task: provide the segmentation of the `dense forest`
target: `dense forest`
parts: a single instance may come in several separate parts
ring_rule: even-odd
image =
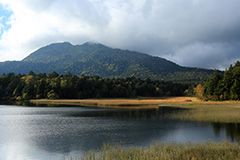
[[[214,73],[203,85],[203,87],[200,83],[195,89],[196,94],[200,99],[207,100],[221,100],[219,101],[226,100],[240,100],[240,63],[238,60],[233,67],[231,64],[229,68],[223,73],[225,74],[220,74],[217,72]]]
[[[28,99],[40,99],[44,98],[53,99],[72,99],[95,98],[116,98],[124,97],[126,98],[143,96],[146,97],[176,96],[180,96],[184,95],[184,91],[189,87],[189,84],[181,83],[176,83],[149,79],[143,80],[139,78],[116,78],[111,79],[107,78],[102,78],[98,76],[83,76],[85,75],[77,76],[70,73],[64,75],[60,75],[55,72],[53,72],[47,75],[46,73],[37,74],[31,71],[28,75],[20,74],[16,75],[13,73],[3,74],[0,78],[0,100],[15,99],[19,100]]]

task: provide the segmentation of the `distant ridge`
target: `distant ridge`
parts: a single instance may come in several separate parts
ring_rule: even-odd
[[[68,42],[54,43],[41,48],[32,53],[21,61],[16,61],[0,62],[0,74],[5,73],[13,72],[16,74],[20,73],[23,74],[27,74],[31,71],[38,73],[50,73],[54,71],[60,74],[65,74],[69,72],[76,75],[97,75],[102,77],[117,78],[136,77],[144,79],[148,78],[153,79],[163,80],[196,82],[197,81],[202,81],[209,77],[214,72],[213,70],[187,67],[183,67],[165,59],[158,57],[154,57],[147,54],[131,51],[111,48],[97,43],[87,42],[81,45],[73,45]]]

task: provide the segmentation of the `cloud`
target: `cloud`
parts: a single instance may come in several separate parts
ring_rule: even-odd
[[[169,1],[165,0],[160,1],[156,0],[77,0],[73,1],[69,0],[33,0],[0,0],[0,3],[13,13],[8,20],[11,28],[3,32],[0,41],[0,61],[9,60],[21,60],[33,51],[42,46],[55,42],[68,41],[74,44],[81,44],[87,41],[92,41],[102,43],[111,47],[134,50],[151,54],[157,56],[164,57],[177,63],[186,66],[193,66],[207,68],[225,68],[236,61],[240,59],[239,49],[240,39],[240,0],[234,0],[223,1],[215,0],[202,1],[198,0],[184,0],[180,1],[176,0]]]
[[[227,67],[231,64],[235,63],[235,60],[239,58],[239,55],[237,54],[240,49],[240,44],[239,42],[235,44],[223,43],[212,43],[208,44],[199,42],[195,42],[195,43],[190,44],[177,49],[173,56],[169,56],[169,59],[176,61],[181,65],[192,66],[209,68],[220,69],[224,70]]]

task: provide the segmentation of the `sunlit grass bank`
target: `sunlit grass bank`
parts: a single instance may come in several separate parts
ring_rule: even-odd
[[[122,106],[145,106],[154,105],[156,106],[160,104],[164,104],[168,105],[175,104],[185,104],[189,105],[194,104],[239,104],[240,106],[240,101],[226,101],[222,102],[218,101],[203,101],[199,100],[195,97],[167,97],[165,98],[153,98],[125,99],[76,99],[50,100],[46,99],[30,100],[30,102],[37,104],[63,104],[76,105],[95,106],[103,107]]]
[[[205,159],[211,160],[215,160],[219,159],[224,160],[240,160],[240,147],[239,145],[227,142],[217,143],[211,142],[194,144],[189,142],[184,144],[183,143],[175,144],[172,143],[168,144],[156,144],[146,148],[136,147],[127,148],[123,148],[119,145],[112,146],[110,145],[104,145],[100,152],[90,151],[85,153],[80,157],[71,155],[70,157],[64,157],[63,160],[76,160],[80,159],[85,160],[139,160],[207,160]]]
[[[45,99],[35,100],[31,100],[32,103],[39,104],[65,104],[76,105],[95,106],[103,107],[122,106],[150,106],[154,105],[157,106],[160,104],[180,104],[202,102],[193,97],[169,97],[167,98],[156,98],[140,99],[142,98],[136,99],[79,99],[65,100],[67,99],[61,100],[49,100]]]

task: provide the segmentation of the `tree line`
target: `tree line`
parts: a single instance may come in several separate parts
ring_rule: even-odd
[[[196,96],[201,99],[204,100],[213,100],[217,101],[230,100],[240,100],[240,63],[238,60],[233,67],[233,65],[232,65],[223,73],[225,74],[219,74],[218,72],[214,72],[214,73],[203,85],[199,84],[195,89]]]
[[[73,99],[96,98],[132,98],[141,96],[146,97],[178,96],[184,95],[184,91],[189,87],[189,84],[177,83],[149,79],[143,80],[139,78],[115,78],[111,79],[107,78],[102,78],[98,76],[87,76],[83,75],[79,76],[74,75],[69,72],[68,74],[64,75],[60,75],[55,72],[48,74],[43,73],[37,74],[31,71],[28,75],[22,74],[15,75],[14,73],[3,74],[0,78],[0,100],[15,99],[19,100],[34,99]]]

